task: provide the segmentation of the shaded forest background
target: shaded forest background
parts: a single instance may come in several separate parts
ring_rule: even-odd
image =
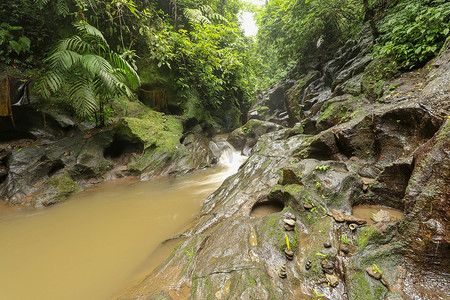
[[[257,92],[268,88],[287,75],[290,70],[315,58],[325,63],[342,44],[354,42],[366,34],[373,37],[372,55],[388,60],[396,71],[421,67],[439,51],[449,34],[450,3],[443,0],[388,1],[384,0],[271,0],[261,7],[235,0],[196,1],[192,0],[139,0],[4,0],[0,5],[0,62],[3,73],[19,73],[32,79],[40,98],[66,105],[78,119],[91,121],[102,127],[113,121],[118,107],[126,106],[126,102],[139,100],[154,109],[170,114],[182,115],[186,120],[192,120],[217,131],[230,131],[246,121],[245,117]],[[257,37],[245,37],[237,15],[244,10],[253,10],[259,29]]]

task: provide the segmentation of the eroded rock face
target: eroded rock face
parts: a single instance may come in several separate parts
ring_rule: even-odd
[[[219,189],[206,199],[197,222],[182,235],[189,239],[180,244],[166,261],[135,288],[119,299],[236,298],[241,299],[309,299],[321,293],[328,299],[444,299],[450,297],[445,269],[448,265],[449,237],[449,122],[444,116],[449,116],[448,70],[450,50],[446,49],[428,68],[392,78],[374,76],[377,62],[371,62],[367,55],[367,44],[340,49],[336,58],[317,69],[299,70],[297,78],[276,87],[257,104],[269,119],[282,108],[289,112],[291,128],[276,127],[257,137],[256,131],[239,129],[230,138],[237,147],[248,148],[250,156],[235,175],[228,178]],[[398,221],[367,225],[365,221],[351,216],[352,207],[358,204],[374,204],[404,210],[405,216]],[[253,207],[263,203],[276,203],[284,207],[283,211],[260,217],[249,217]],[[295,217],[295,227],[286,228],[283,220]],[[285,251],[289,242],[292,260],[286,258]],[[374,103],[373,95],[380,99]]]
[[[107,128],[99,129],[81,124],[76,127],[69,117],[47,113],[45,118],[32,107],[22,108],[16,115],[17,127],[10,126],[2,127],[0,131],[0,198],[14,205],[47,206],[63,201],[72,194],[81,190],[83,186],[100,183],[104,180],[127,176],[139,176],[144,179],[163,174],[181,174],[196,169],[211,166],[215,159],[208,145],[209,140],[199,132],[188,132],[183,136],[183,129],[181,121],[175,117],[149,110],[142,105],[136,105],[135,112],[140,114],[140,118],[128,117],[121,118],[117,123]]]

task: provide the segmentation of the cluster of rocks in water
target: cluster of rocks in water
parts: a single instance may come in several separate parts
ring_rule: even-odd
[[[170,257],[142,282],[119,298],[124,299],[207,299],[218,293],[225,298],[260,299],[309,299],[319,293],[326,299],[445,299],[450,297],[445,269],[449,265],[448,182],[450,171],[450,120],[444,117],[450,115],[450,50],[447,45],[438,57],[422,69],[388,78],[384,72],[390,65],[384,60],[372,60],[369,54],[371,40],[365,40],[358,44],[344,46],[331,61],[312,61],[297,66],[286,79],[261,96],[249,113],[249,122],[231,134],[227,140],[249,157],[237,173],[226,180],[218,190],[205,200],[199,218],[182,236],[189,238],[177,247]],[[365,223],[371,220],[352,217],[352,207],[363,204],[379,205],[403,211],[404,215],[398,220],[377,213],[373,218],[376,224]],[[253,208],[265,203],[273,203],[284,208],[280,212],[258,217],[249,217]],[[292,254],[286,257],[286,235],[290,241]],[[289,220],[288,215],[296,216],[295,224]]]

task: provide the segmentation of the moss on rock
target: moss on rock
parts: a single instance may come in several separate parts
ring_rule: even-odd
[[[69,196],[82,190],[82,188],[73,180],[68,171],[62,170],[53,176],[44,183],[45,189],[45,193],[39,196],[38,195],[38,199],[43,199],[42,205],[47,206],[61,202],[67,199]]]
[[[374,100],[379,98],[381,96],[382,88],[385,82],[389,79],[393,77],[397,71],[397,64],[394,59],[390,59],[385,57],[373,60],[366,68],[363,75],[361,83],[362,92],[370,99]]]

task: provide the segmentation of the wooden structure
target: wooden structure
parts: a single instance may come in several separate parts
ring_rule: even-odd
[[[10,84],[8,75],[0,75],[0,116],[12,116],[11,101]]]

